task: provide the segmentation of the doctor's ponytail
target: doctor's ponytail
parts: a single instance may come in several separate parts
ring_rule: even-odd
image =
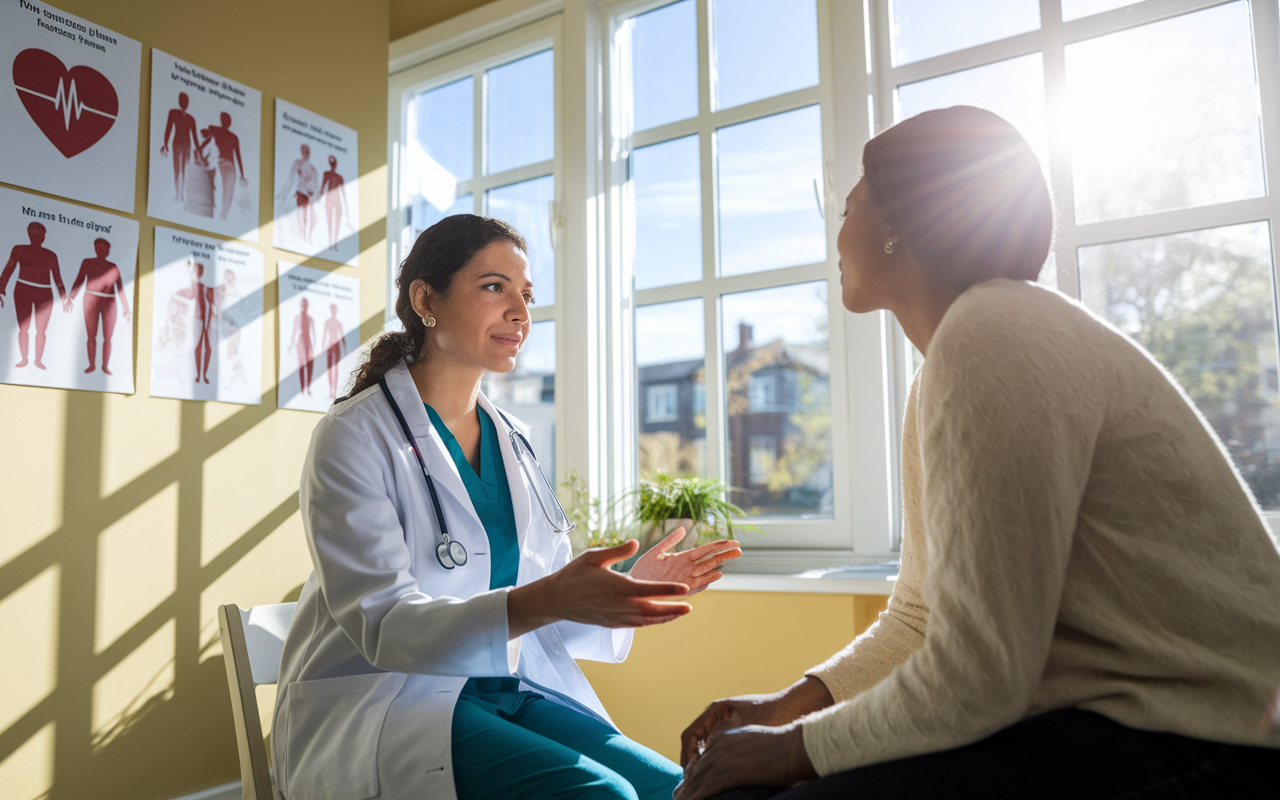
[[[461,214],[444,218],[420,234],[401,266],[396,280],[397,294],[395,312],[405,330],[384,332],[371,342],[357,369],[351,390],[336,402],[341,402],[376,384],[390,370],[402,362],[414,363],[424,351],[428,329],[424,327],[412,307],[409,288],[415,280],[422,280],[434,290],[443,293],[448,291],[454,277],[474,256],[491,243],[505,241],[527,253],[527,242],[514,227],[498,219],[467,214]]]

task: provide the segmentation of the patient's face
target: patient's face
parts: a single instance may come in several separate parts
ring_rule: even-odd
[[[893,284],[894,255],[884,253],[884,245],[891,235],[888,227],[879,217],[872,205],[870,194],[864,181],[860,180],[846,198],[843,223],[837,238],[837,249],[839,253],[843,304],[849,311],[864,312],[884,308]]]

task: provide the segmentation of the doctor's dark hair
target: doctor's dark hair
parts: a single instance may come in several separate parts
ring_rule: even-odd
[[[357,369],[352,390],[336,402],[345,400],[376,384],[390,370],[403,361],[413,363],[422,356],[429,331],[412,308],[410,288],[414,281],[422,280],[436,292],[447,293],[455,276],[483,249],[494,242],[508,242],[527,254],[527,241],[514,227],[498,219],[468,214],[447,216],[420,234],[401,266],[396,280],[397,294],[395,312],[405,330],[383,333],[373,340]]]
[[[957,106],[920,113],[882,132],[867,143],[863,153],[863,178],[874,206],[893,237],[933,276],[959,290],[998,277],[1035,281],[1048,253],[1052,239],[1054,214],[1050,193],[1033,150],[1011,124],[990,111],[968,106]]]

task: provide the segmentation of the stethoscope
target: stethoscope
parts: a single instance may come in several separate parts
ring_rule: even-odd
[[[495,409],[507,428],[512,448],[528,484],[534,489],[533,493],[548,524],[555,533],[566,534],[574,530],[577,525],[569,519],[541,468],[531,445],[526,437],[516,429],[502,411]],[[451,539],[448,533],[446,523],[433,481],[427,470],[423,456],[402,412],[383,378],[379,380],[379,384],[407,438],[424,477],[443,541],[436,546],[437,558],[442,567],[449,570],[468,564],[468,552],[462,543]],[[526,453],[532,460],[532,468],[525,458]]]

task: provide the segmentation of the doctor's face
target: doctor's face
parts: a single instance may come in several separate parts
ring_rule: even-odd
[[[428,357],[448,357],[490,372],[506,373],[514,369],[517,355],[530,331],[529,305],[533,302],[533,288],[527,256],[509,241],[495,241],[480,251],[454,277],[447,293],[432,292],[424,297],[426,309],[436,318],[437,324],[427,334]]]

